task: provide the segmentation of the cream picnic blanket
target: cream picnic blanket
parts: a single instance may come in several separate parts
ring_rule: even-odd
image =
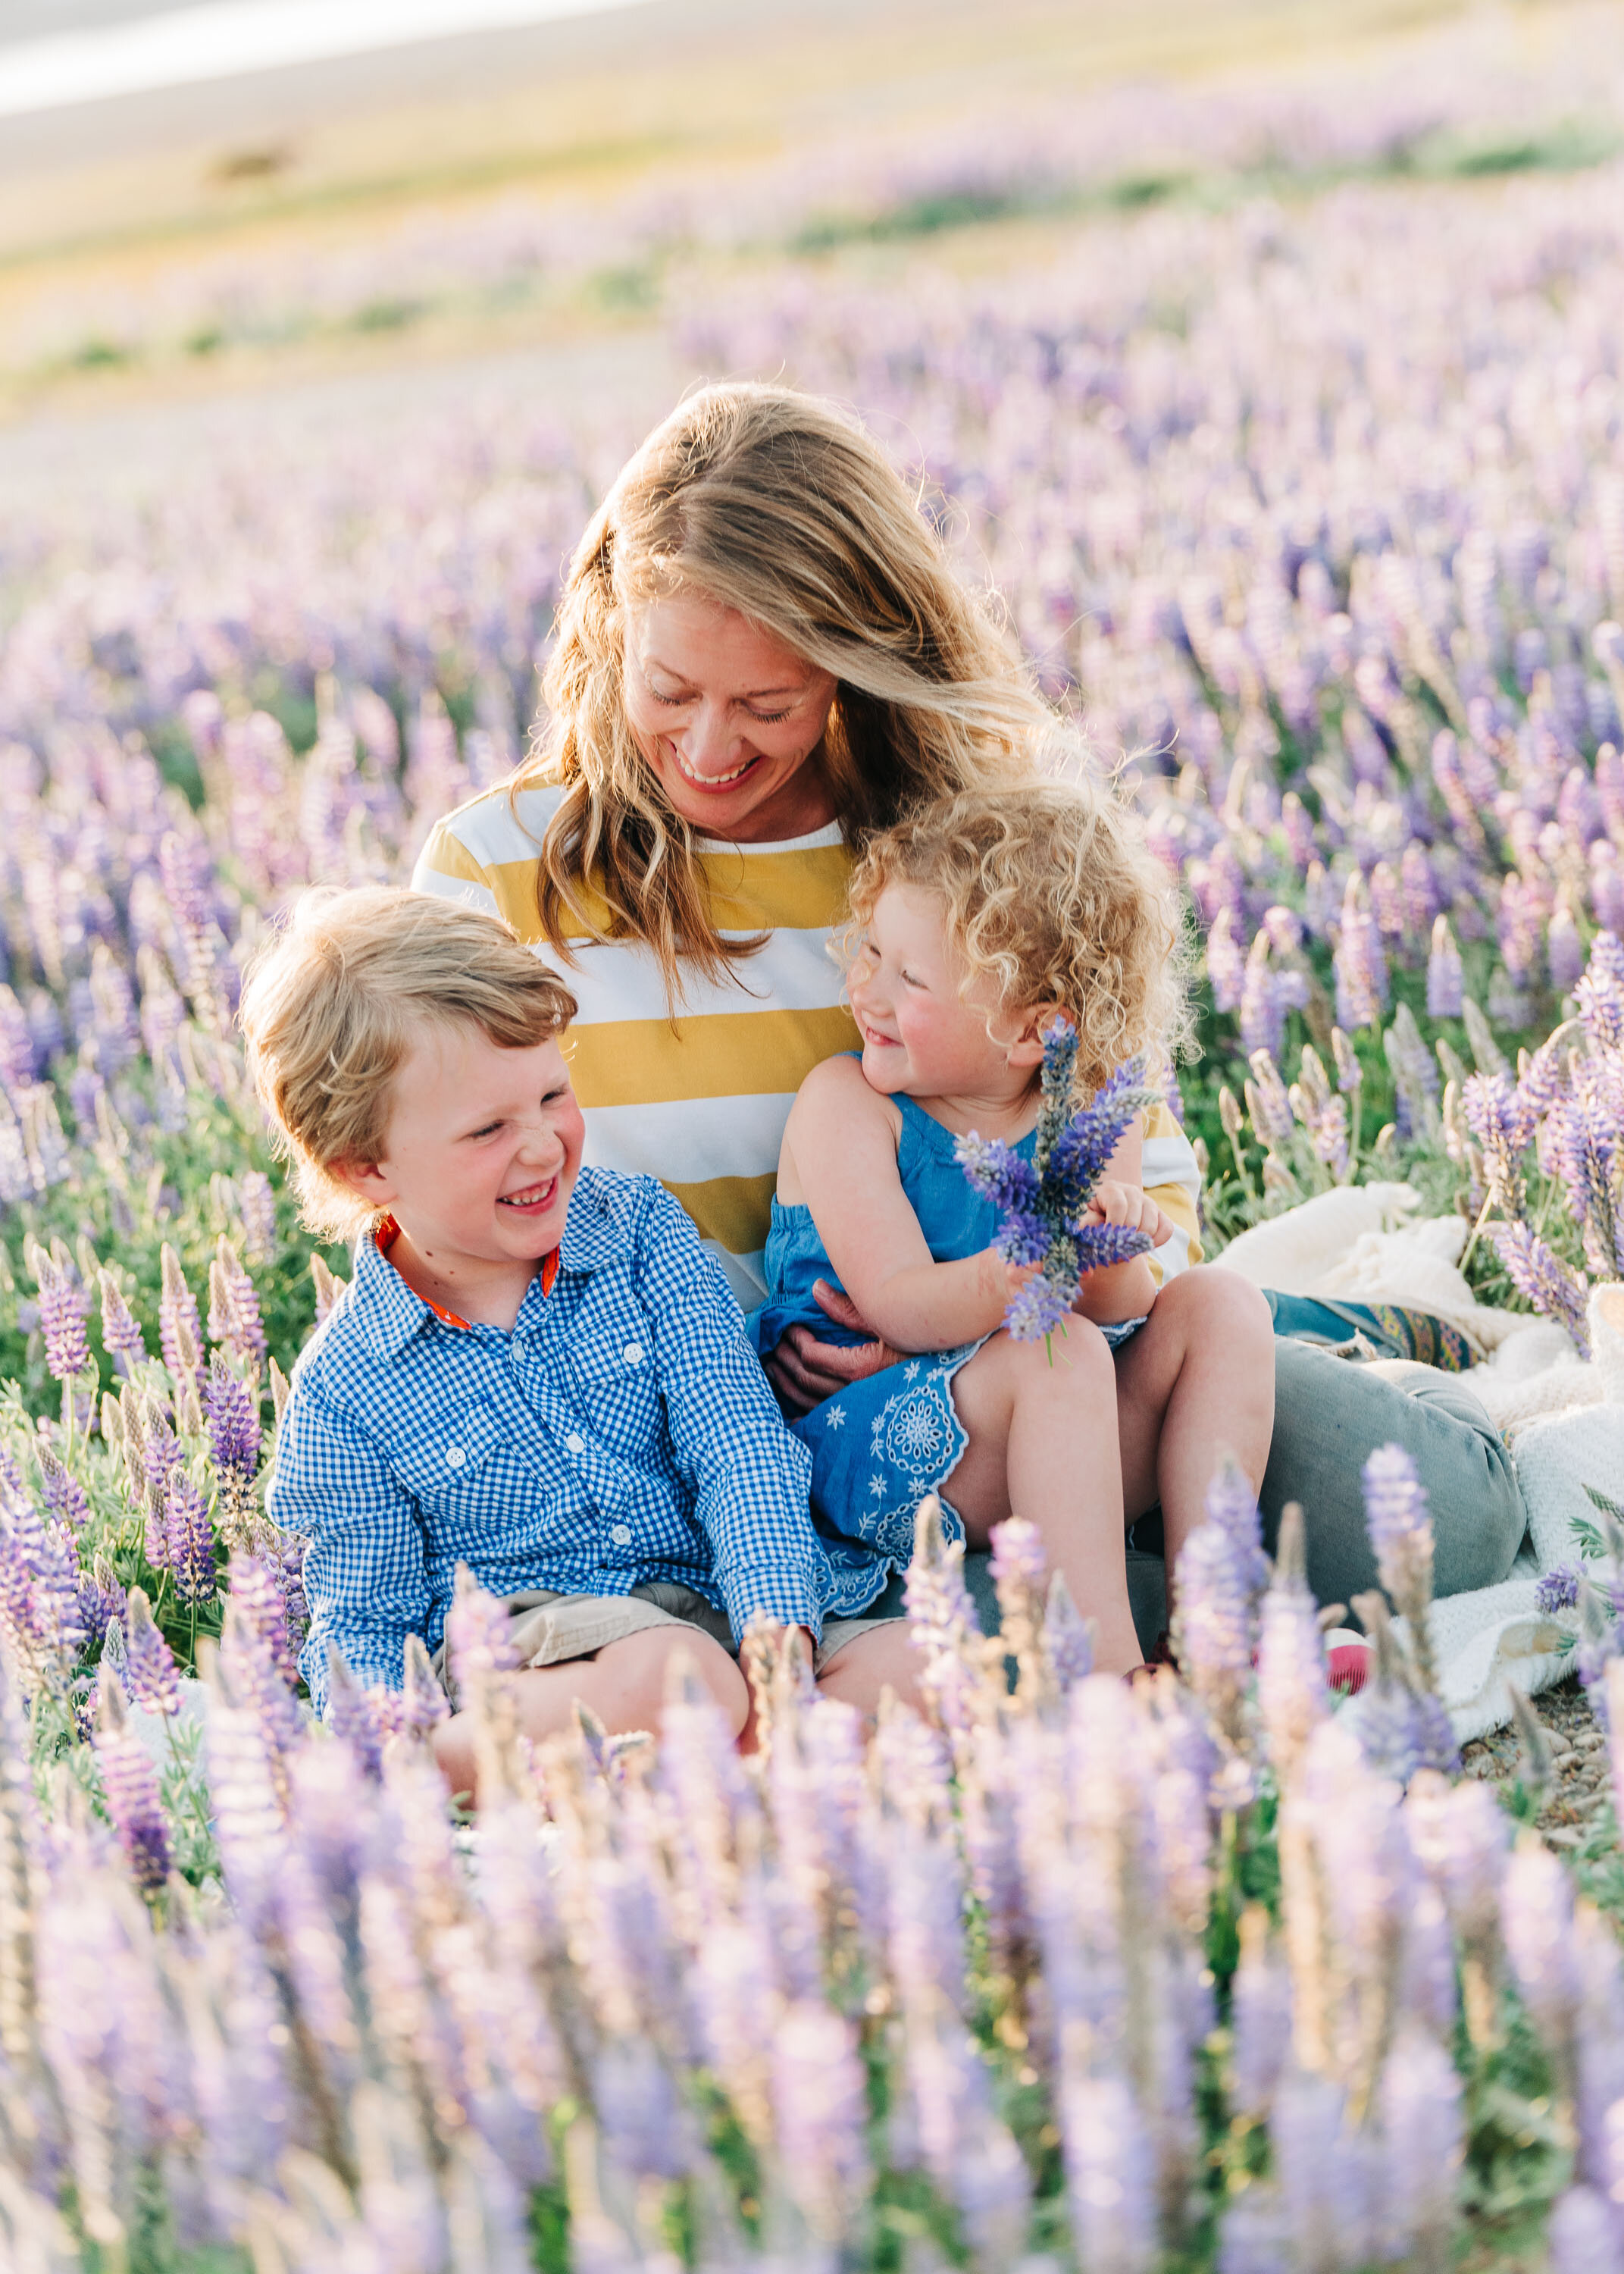
[[[1459,1217],[1417,1220],[1419,1196],[1405,1184],[1384,1183],[1329,1192],[1241,1235],[1215,1261],[1263,1287],[1333,1300],[1394,1303],[1426,1311],[1460,1329],[1480,1356],[1464,1375],[1509,1446],[1529,1516],[1529,1531],[1510,1577],[1494,1587],[1444,1599],[1432,1608],[1431,1628],[1444,1698],[1462,1743],[1503,1725],[1511,1716],[1508,1681],[1530,1695],[1562,1678],[1570,1662],[1561,1645],[1572,1625],[1541,1614],[1535,1600],[1538,1577],[1558,1563],[1580,1562],[1575,1519],[1595,1519],[1587,1484],[1624,1502],[1624,1284],[1605,1285],[1593,1291],[1588,1316],[1593,1358],[1586,1363],[1568,1332],[1552,1322],[1480,1305],[1458,1267],[1467,1230]]]

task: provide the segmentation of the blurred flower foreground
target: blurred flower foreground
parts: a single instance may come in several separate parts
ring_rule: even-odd
[[[492,1607],[466,1596],[451,1636],[484,1730],[477,1828],[455,1823],[425,1742],[444,1705],[420,1658],[388,1698],[335,1680],[332,1725],[313,1728],[298,1698],[299,1551],[263,1515],[283,1375],[337,1283],[292,1219],[231,1035],[244,956],[304,884],[403,877],[438,816],[509,773],[524,746],[567,554],[639,429],[605,407],[541,416],[525,382],[495,374],[453,409],[199,448],[167,472],[7,510],[0,551],[0,2266],[167,2274],[467,2274],[510,2268],[1224,2269],[1224,2274],[1455,2264],[1624,2270],[1624,1867],[1605,1810],[1570,1868],[1530,1828],[1548,1763],[1533,1724],[1515,1808],[1458,1771],[1429,1655],[1432,1527],[1413,1478],[1386,1451],[1368,1466],[1377,1678],[1335,1714],[1293,1531],[1268,1565],[1245,1489],[1222,1476],[1181,1572],[1180,1676],[1129,1688],[1088,1673],[1087,1638],[1018,1525],[998,1543],[1003,1636],[989,1648],[926,1512],[909,1597],[933,1717],[889,1716],[875,1738],[759,1650],[766,1748],[741,1761],[697,1698],[674,1700],[659,1748],[580,1737],[536,1755],[514,1736]],[[966,575],[991,578],[1041,681],[1124,776],[1202,930],[1201,1053],[1172,1090],[1208,1170],[1207,1245],[1335,1185],[1402,1173],[1434,1214],[1459,1213],[1477,1295],[1548,1315],[1583,1350],[1594,1302],[1624,1275],[1624,173],[1608,162],[1483,180],[1382,174],[1416,120],[1409,94],[1337,113],[1356,149],[1264,106],[1181,139],[1229,164],[1311,140],[1331,188],[1203,199],[1171,184],[1056,189],[1017,137],[839,184],[779,185],[786,275],[683,304],[670,344],[695,371],[781,373],[848,400],[891,440]],[[1624,1715],[1624,1532],[1599,1506],[1588,1562],[1546,1581],[1598,1718]],[[1063,258],[976,280],[914,242],[932,216],[1038,213],[1078,196]],[[599,216],[594,260],[680,265],[688,216]],[[879,283],[824,259],[839,242],[903,247]]]

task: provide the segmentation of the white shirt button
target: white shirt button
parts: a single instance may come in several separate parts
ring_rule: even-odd
[[[643,1360],[644,1353],[642,1345],[635,1341],[625,1345],[622,1354],[625,1363],[634,1367],[639,1365]]]
[[[585,1449],[583,1438],[577,1433],[571,1432],[565,1440],[568,1451],[578,1455]]]
[[[467,1457],[464,1449],[459,1444],[452,1443],[446,1448],[445,1457],[447,1465],[453,1470],[461,1469],[465,1464]]]
[[[624,1524],[616,1524],[612,1527],[610,1536],[614,1544],[623,1547],[630,1543],[632,1536],[630,1528]]]

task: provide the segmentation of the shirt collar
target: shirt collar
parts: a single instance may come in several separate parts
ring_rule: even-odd
[[[581,1171],[571,1195],[559,1254],[562,1269],[589,1274],[624,1256],[628,1245],[628,1229],[622,1217],[620,1198],[612,1183],[600,1184],[598,1175],[589,1167]]]
[[[385,1360],[395,1358],[432,1316],[462,1332],[471,1331],[469,1322],[418,1295],[387,1258],[387,1250],[398,1232],[392,1218],[387,1217],[358,1241],[355,1254],[352,1303],[357,1327],[373,1353]],[[542,1261],[543,1293],[550,1291],[563,1257],[561,1247]]]

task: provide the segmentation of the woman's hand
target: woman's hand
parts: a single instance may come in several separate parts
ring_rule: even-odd
[[[821,1343],[809,1327],[792,1327],[763,1362],[782,1410],[793,1419],[841,1389],[897,1362],[905,1354],[876,1338],[856,1346]],[[867,1321],[844,1293],[820,1279],[814,1283],[813,1295],[820,1308],[837,1324],[852,1331],[871,1333]]]
[[[1113,1224],[1142,1232],[1154,1247],[1162,1246],[1171,1237],[1173,1224],[1153,1198],[1139,1186],[1107,1179],[1097,1184],[1081,1219],[1084,1224]]]

